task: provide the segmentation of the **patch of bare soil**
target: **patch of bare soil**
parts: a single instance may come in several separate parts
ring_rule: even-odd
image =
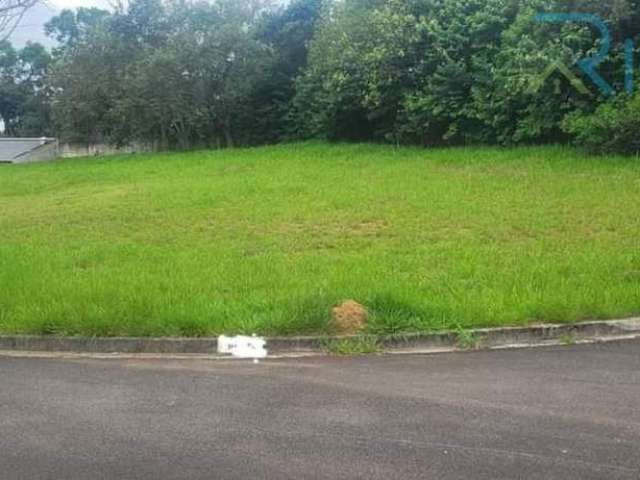
[[[360,333],[366,326],[368,317],[368,313],[365,307],[359,303],[353,300],[348,300],[337,306],[332,309],[332,325],[335,333],[342,335],[350,335]]]

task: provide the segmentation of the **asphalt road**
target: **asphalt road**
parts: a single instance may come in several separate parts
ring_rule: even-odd
[[[255,365],[247,362],[207,361],[56,360],[0,358],[0,479],[309,479],[563,479],[640,479],[640,342],[605,345],[425,356],[274,360]]]

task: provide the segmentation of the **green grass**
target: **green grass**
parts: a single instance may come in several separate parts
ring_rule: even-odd
[[[480,345],[480,340],[474,331],[460,326],[456,326],[453,330],[455,334],[456,338],[456,344],[458,348],[465,350],[477,349]]]
[[[563,335],[559,338],[559,342],[563,345],[572,345],[576,344],[577,340],[575,334],[572,334],[568,333]]]
[[[559,147],[512,149],[482,148],[429,150],[368,145],[331,145],[308,143],[244,150],[128,156],[0,167],[0,332],[7,334],[166,335],[212,335],[221,333],[302,334],[327,332],[331,306],[350,298],[365,304],[371,315],[368,333],[390,333],[619,317],[640,313],[640,163],[634,159],[585,157],[573,150]]]
[[[352,356],[373,354],[381,352],[383,348],[376,337],[368,336],[354,336],[356,337],[334,339],[328,340],[325,346],[326,351],[337,356]]]

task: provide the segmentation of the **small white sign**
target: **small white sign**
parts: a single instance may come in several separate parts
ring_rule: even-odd
[[[242,336],[228,337],[223,335],[218,338],[218,353],[225,354],[230,354],[235,357],[256,359],[261,358],[266,358],[268,353],[266,349],[266,341],[261,337],[251,336]]]

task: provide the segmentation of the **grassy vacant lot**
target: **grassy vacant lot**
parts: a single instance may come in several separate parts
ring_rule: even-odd
[[[119,335],[205,335],[223,333],[298,334],[326,331],[331,307],[343,299],[354,299],[366,305],[372,314],[371,332],[401,332],[471,326],[490,326],[624,316],[640,313],[640,160],[616,158],[589,158],[565,148],[427,150],[366,145],[328,145],[313,143],[255,149],[76,160],[0,168],[0,333]]]

